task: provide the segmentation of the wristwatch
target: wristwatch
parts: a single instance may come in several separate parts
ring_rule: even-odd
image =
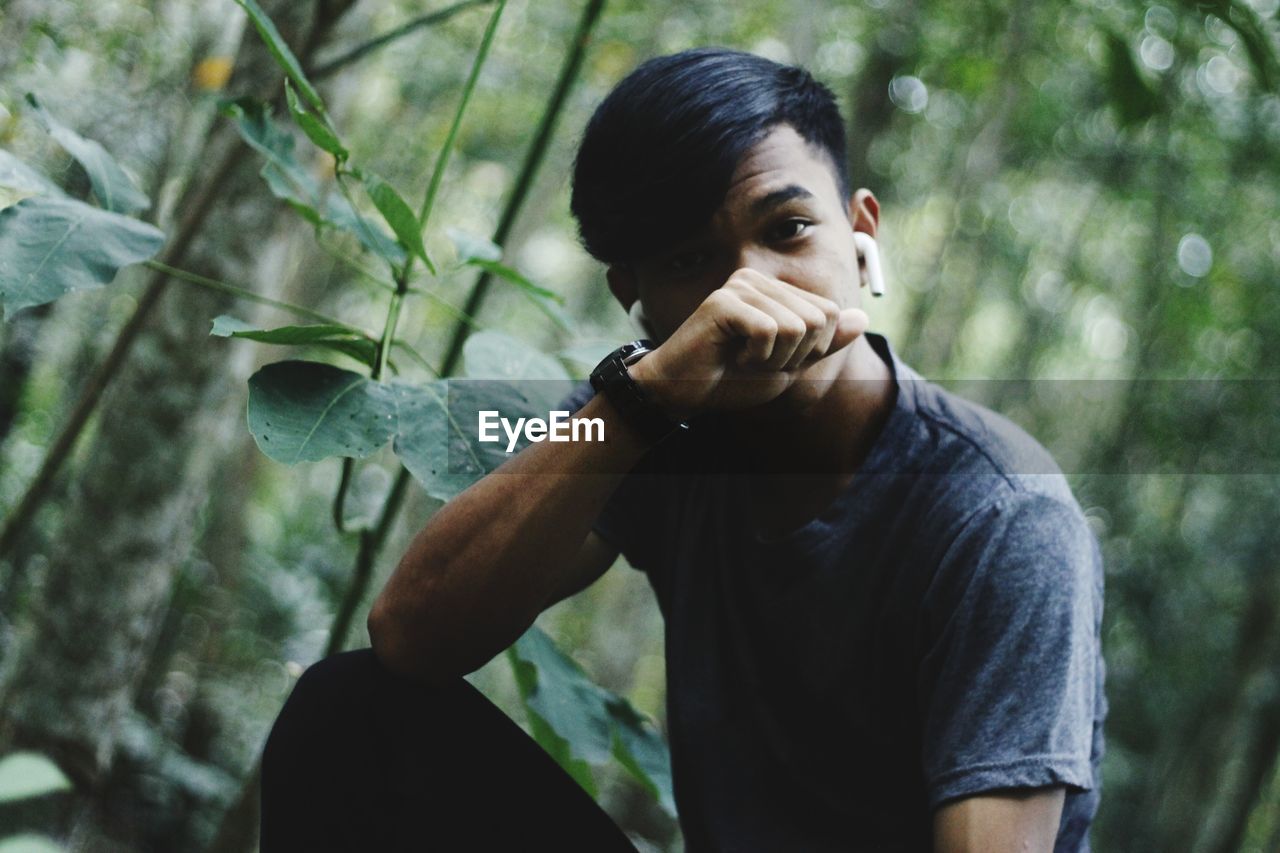
[[[655,348],[650,339],[638,339],[625,344],[605,357],[590,374],[590,382],[596,392],[604,394],[626,421],[651,442],[656,443],[679,431],[688,429],[688,423],[671,418],[647,396],[631,375],[627,368]]]

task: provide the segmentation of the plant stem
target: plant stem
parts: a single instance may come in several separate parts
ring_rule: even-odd
[[[551,97],[537,129],[518,176],[515,187],[492,238],[495,245],[504,246],[543,159],[565,101],[580,71],[592,33],[605,5],[605,0],[588,0],[585,6],[572,42]],[[492,282],[492,275],[487,271],[479,276],[463,310],[468,316],[477,317]],[[450,365],[459,358],[468,333],[467,328],[455,327],[454,335],[446,352],[445,363]]]
[[[543,159],[547,143],[570,88],[580,69],[590,35],[603,9],[605,0],[588,0],[555,89],[542,118],[537,135],[525,159],[515,190],[508,200],[499,228],[503,239],[527,197],[529,187]],[[362,532],[353,578],[333,622],[326,654],[332,654],[342,650],[356,608],[363,599],[372,576],[372,568],[404,500],[411,475],[402,464],[385,502],[377,526],[372,530]],[[461,358],[462,346],[470,330],[464,321],[455,325],[454,342],[440,368],[441,375],[448,376],[454,373]],[[484,295],[477,296],[483,275],[468,300],[468,306],[479,307]],[[502,9],[501,5],[489,25],[491,30]],[[474,317],[474,308],[466,313]],[[429,213],[429,204],[423,207]]]
[[[152,269],[163,272],[176,279],[210,289],[231,294],[245,300],[267,305],[328,324],[337,325],[371,340],[373,336],[368,332],[338,319],[302,306],[264,296],[246,288],[203,276],[173,267],[158,261],[147,261],[143,264]]]
[[[329,75],[379,49],[419,29],[443,22],[458,13],[472,7],[489,3],[494,0],[464,0],[451,6],[421,15],[387,32],[359,45],[345,53],[307,72],[309,77],[314,81]]]
[[[408,484],[407,472],[401,467],[401,473],[393,484],[374,529],[361,531],[359,546],[354,573],[331,627],[325,654],[325,658],[342,650],[356,610],[368,586],[377,554],[386,538],[405,495]]]
[[[398,323],[404,297],[403,290],[397,290],[391,297],[387,318],[378,348],[377,360],[371,376],[375,380],[380,380],[383,376]]]
[[[490,50],[498,23],[505,8],[506,0],[498,0],[498,4],[488,23],[465,85],[445,142],[437,158],[418,218],[419,228],[424,232],[460,126],[481,70]],[[414,255],[408,254],[402,267],[392,270],[396,280],[396,289],[391,298],[371,378],[378,381],[383,376],[395,337],[404,297],[408,290]],[[334,503],[335,508],[342,505],[350,483],[350,476],[341,479]],[[351,589],[358,588],[362,591],[368,580],[362,580],[359,558]],[[349,593],[335,619],[350,621],[351,614],[347,612]],[[340,171],[336,176],[342,192],[355,209]],[[368,530],[361,533],[361,555],[365,551]],[[398,478],[397,485],[402,493],[403,486]]]
[[[481,69],[488,55],[498,23],[505,8],[506,0],[498,0],[498,5],[491,17],[482,38],[480,47],[474,60],[458,106],[444,144],[439,152],[430,182],[418,218],[420,228],[424,233],[440,186],[442,181],[463,116],[468,105]]]
[[[339,533],[346,533],[347,529],[345,525],[345,498],[348,491],[355,461],[353,457],[345,457],[342,461],[340,483],[333,502],[332,515],[335,527]]]

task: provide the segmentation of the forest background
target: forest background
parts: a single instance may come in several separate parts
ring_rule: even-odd
[[[591,110],[615,82],[647,56],[715,43],[807,65],[836,91],[849,122],[851,175],[881,198],[889,296],[868,306],[873,323],[920,372],[1015,419],[1055,453],[1101,540],[1107,571],[1108,748],[1094,846],[1107,850],[1280,851],[1280,468],[1276,456],[1280,306],[1280,0],[947,4],[932,2],[719,3],[615,0],[445,3],[259,0],[279,33],[259,28],[233,0],[6,0],[0,12],[0,497],[0,850],[254,850],[257,763],[263,738],[298,674],[326,652],[367,645],[363,614],[410,536],[465,480],[435,479],[408,430],[334,435],[334,446],[280,461],[261,413],[303,411],[350,376],[374,407],[387,388],[411,402],[441,376],[583,377],[598,357],[633,335],[596,266],[578,246],[566,199],[573,148]],[[545,613],[519,648],[479,670],[472,679],[556,754],[645,850],[681,850],[660,741],[665,691],[661,618],[643,576],[620,563],[596,585]],[[110,284],[23,303],[13,282],[31,212],[80,204],[124,234],[80,280]],[[574,713],[558,716],[549,700],[568,692]]]

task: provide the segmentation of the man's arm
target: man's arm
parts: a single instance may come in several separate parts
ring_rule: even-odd
[[[415,538],[373,606],[367,622],[375,653],[387,669],[438,684],[476,669],[517,639],[554,599],[583,586],[581,576],[599,567],[588,555],[586,570],[575,560],[614,489],[650,448],[605,397],[598,394],[583,406],[577,416],[604,420],[604,442],[535,442],[442,507]],[[835,302],[745,268],[708,296],[663,344],[628,369],[648,397],[674,417],[684,418],[715,407],[758,405],[779,396],[800,374],[802,364],[848,346],[866,329],[867,317],[859,308],[841,309]],[[750,377],[754,382],[727,382]]]
[[[1065,794],[1062,786],[983,794],[954,801],[941,806],[934,814],[934,853],[1052,853],[1061,817]]]
[[[615,488],[648,450],[649,444],[622,419],[606,398],[597,394],[580,409],[576,417],[604,419],[603,442],[542,442],[531,444],[438,510],[415,538],[371,608],[367,623],[375,654],[387,668],[406,676],[436,683],[473,671],[516,640],[548,605],[584,587],[606,570],[618,553],[590,530]]]

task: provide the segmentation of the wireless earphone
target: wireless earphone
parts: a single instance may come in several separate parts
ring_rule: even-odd
[[[855,231],[854,236],[855,246],[859,254],[865,261],[865,268],[862,272],[862,282],[868,285],[871,294],[876,297],[883,296],[885,291],[884,279],[877,245],[875,239],[865,232]]]

